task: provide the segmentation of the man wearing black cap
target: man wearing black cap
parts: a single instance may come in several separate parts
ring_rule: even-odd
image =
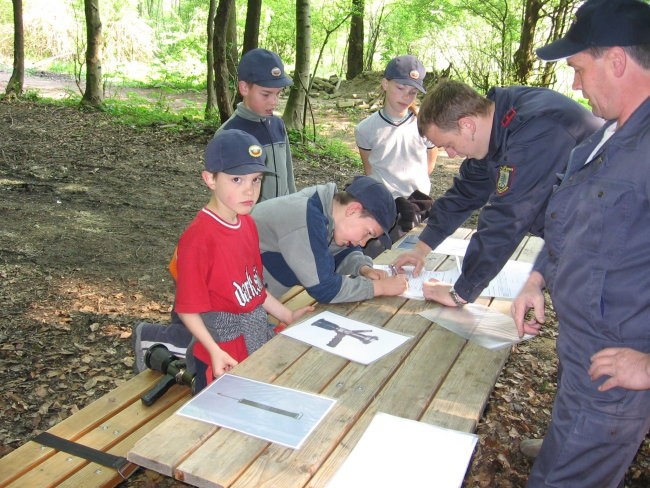
[[[294,285],[302,285],[313,298],[322,303],[334,303],[360,301],[383,295],[398,295],[406,291],[407,282],[404,274],[388,277],[385,272],[373,268],[372,259],[360,251],[373,238],[381,239],[384,247],[390,248],[391,242],[388,235],[396,220],[396,207],[392,195],[381,182],[366,176],[358,176],[341,192],[337,191],[336,183],[331,183],[309,187],[291,195],[268,200],[257,205],[252,213],[258,229],[264,270],[264,278],[269,290],[276,296],[281,296]]]
[[[274,111],[277,107],[280,94],[284,87],[292,85],[292,80],[285,72],[284,66],[277,53],[261,48],[257,48],[244,53],[238,66],[238,88],[244,100],[238,104],[234,113],[218,130],[237,129],[242,130],[254,136],[264,148],[267,168],[274,173],[265,175],[260,194],[259,201],[293,193],[296,189],[291,153],[285,125],[281,118],[274,115]]]
[[[566,59],[575,72],[573,88],[581,90],[595,113],[609,121],[600,130],[573,150],[564,179],[549,201],[545,223],[545,245],[524,288],[513,304],[512,312],[520,332],[536,333],[544,319],[543,287],[548,289],[559,320],[557,346],[561,369],[551,423],[528,481],[528,487],[621,487],[627,469],[650,427],[650,5],[640,0],[589,0],[578,9],[575,20],[565,37],[537,50],[537,54],[544,60]],[[534,317],[526,321],[525,313],[534,308]]]

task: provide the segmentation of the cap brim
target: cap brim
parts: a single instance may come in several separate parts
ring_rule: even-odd
[[[382,234],[382,235],[377,237],[377,238],[386,250],[391,249],[392,245],[392,241],[388,235],[386,234]]]
[[[408,85],[416,88],[421,92],[425,94],[426,94],[426,90],[423,85],[409,78],[404,79],[402,78],[391,78],[391,80],[401,84]]]
[[[255,173],[276,174],[272,171],[268,170],[265,166],[258,164],[246,164],[227,169],[221,172],[232,175],[245,175]]]
[[[293,81],[287,77],[280,78],[253,82],[253,83],[260,86],[268,88],[280,88],[293,85]]]
[[[545,61],[558,61],[574,55],[588,48],[583,43],[577,43],[567,38],[563,38],[557,40],[546,46],[536,49],[536,53],[539,58]]]

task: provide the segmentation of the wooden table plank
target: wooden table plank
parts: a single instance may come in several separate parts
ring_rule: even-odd
[[[462,338],[430,322],[417,314],[428,306],[425,301],[415,301],[411,300],[387,326],[392,330],[404,332],[417,330],[414,344],[407,358],[403,361],[382,390],[377,393],[371,404],[330,455],[306,486],[312,488],[324,486],[347,457],[362,435],[377,411],[412,419],[419,419],[440,386],[445,380],[447,373],[466,343]],[[423,368],[421,364],[428,364],[430,368]],[[388,355],[379,361],[388,360]]]
[[[73,415],[65,419],[47,431],[53,434],[74,441],[120,412],[127,405],[140,401],[139,397],[142,392],[152,387],[160,378],[159,374],[149,371],[141,374],[118,387]],[[36,467],[54,455],[57,451],[32,441],[28,441],[20,447],[4,456],[0,460],[0,486],[5,486]]]
[[[336,398],[337,402],[328,415],[312,433],[300,450],[293,451],[276,445],[270,445],[263,456],[257,459],[232,486],[237,488],[244,487],[294,487],[303,486],[329,455],[330,450],[334,448],[355,424],[359,416],[363,413],[376,397],[417,343],[417,338],[423,334],[427,328],[425,319],[418,324],[417,316],[412,316],[412,320],[402,322],[407,332],[417,337],[369,366],[349,361],[347,365],[320,393],[329,397]],[[378,323],[367,318],[386,313],[395,297],[364,303],[363,310],[356,310],[350,317],[372,323]],[[304,390],[308,386],[309,378],[304,378],[303,383],[284,385]]]
[[[311,434],[300,450],[294,450],[243,434],[178,416],[172,416],[135,445],[128,456],[132,461],[197,486],[244,488],[324,486],[355,445],[375,413],[379,411],[472,432],[510,350],[491,351],[475,345],[419,316],[418,311],[434,306],[428,302],[392,297],[383,297],[361,303],[318,306],[316,313],[324,309],[414,336],[407,343],[370,365],[360,365],[285,336],[275,337],[250,358],[236,367],[233,373],[248,378],[335,398],[337,402],[328,415]],[[426,260],[426,269],[447,269],[456,265],[455,258],[432,253]],[[532,260],[539,246],[537,241],[524,239],[514,255],[522,260]],[[306,292],[293,290],[283,298],[294,308],[314,302]],[[480,299],[479,302],[507,313],[511,301]],[[404,250],[395,247],[375,261],[388,263]],[[453,237],[467,238],[473,231],[460,228]]]
[[[184,472],[176,469],[186,458],[199,449],[205,443],[220,445],[225,434],[218,434],[218,428],[209,424],[178,416],[173,416],[147,436],[142,442],[138,442],[128,454],[127,458],[143,467],[154,470],[163,474],[184,479]],[[284,336],[279,336],[270,341],[257,351],[251,359],[242,362],[233,369],[233,374],[260,381],[271,383],[310,350],[310,346]],[[355,308],[358,304],[353,303],[327,307],[342,314]],[[257,448],[255,442],[245,446],[254,454]],[[297,297],[303,304],[307,294],[300,293]],[[259,368],[257,364],[264,364],[264,369]],[[176,432],[175,436],[169,436],[169,432]],[[215,440],[210,439],[217,434]]]
[[[58,488],[101,487],[113,487],[124,480],[117,471],[95,463],[90,463],[58,485]],[[185,393],[177,402],[171,404],[148,422],[130,435],[107,451],[111,454],[124,457],[137,441],[147,435],[153,429],[173,414],[185,403],[190,399],[190,390],[186,386]]]
[[[179,385],[174,385],[169,391],[150,407],[146,406],[138,399],[76,440],[79,443],[102,451],[106,451],[165,410],[181,398],[187,395],[188,389]],[[30,470],[6,486],[13,488],[22,488],[26,486],[42,487],[51,486],[56,486],[89,463],[89,461],[64,452],[57,452],[39,464],[38,468]]]
[[[263,457],[259,457],[260,445],[248,443],[240,449],[238,445],[240,436],[247,437],[242,434],[235,436],[224,430],[217,433],[194,453],[191,458],[179,466],[178,471],[181,478],[192,483],[202,480],[210,486],[223,486],[238,485],[242,480],[234,481],[239,477],[242,464],[248,466],[244,478],[257,471],[264,472],[266,477],[270,474],[268,469],[259,469],[260,465],[265,466],[269,459],[273,459],[272,453],[280,449],[285,457],[286,448],[278,446],[267,446]],[[311,348],[308,352],[274,381],[274,384],[316,393],[320,393],[329,384],[337,381],[340,388],[345,384],[334,378],[350,374],[341,370],[349,368],[349,361],[317,348]],[[384,324],[406,300],[399,297],[391,297],[369,306],[369,302],[347,306],[351,308],[350,318],[357,319],[361,316],[366,317],[366,321],[378,325]],[[223,435],[230,438],[227,457],[221,464],[214,463],[210,465],[200,462],[218,445],[224,445]],[[283,336],[274,338],[271,342],[282,343],[299,341]],[[309,436],[319,441],[318,429]],[[299,452],[307,452],[307,446],[303,446]],[[332,435],[334,431],[321,433],[326,436]],[[251,486],[261,486],[256,479]],[[275,486],[285,486],[281,483]]]

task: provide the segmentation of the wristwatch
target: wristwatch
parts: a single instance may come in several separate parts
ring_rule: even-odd
[[[467,303],[462,301],[462,300],[458,295],[453,286],[449,289],[449,293],[453,301],[457,307],[462,307]]]

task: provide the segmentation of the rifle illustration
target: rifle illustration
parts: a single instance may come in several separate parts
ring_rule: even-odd
[[[326,344],[331,347],[336,347],[341,342],[343,338],[347,336],[355,338],[362,342],[364,344],[368,344],[373,341],[377,341],[379,337],[375,336],[367,335],[368,332],[372,332],[372,330],[352,330],[344,328],[330,321],[322,318],[310,324],[325,329],[335,331],[335,336]]]
[[[268,411],[272,413],[287,416],[295,419],[299,419],[303,416],[302,412],[293,412],[269,405],[258,402],[244,398],[238,398],[225,394],[226,393],[217,392],[218,395],[235,400],[239,403],[252,407]]]

